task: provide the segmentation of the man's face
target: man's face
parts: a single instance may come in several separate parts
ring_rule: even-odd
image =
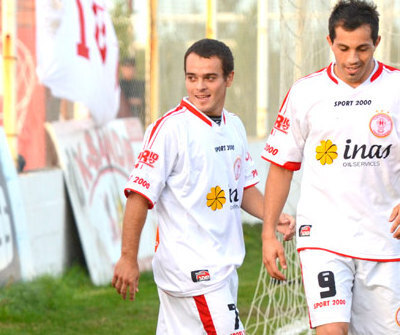
[[[333,43],[328,35],[327,40],[334,54],[336,61],[336,65],[334,69],[336,75],[343,81],[352,87],[356,87],[365,81],[369,76],[373,70],[374,66],[373,56],[376,48],[380,41],[380,35],[374,45],[371,35],[371,29],[369,25],[363,25],[352,31],[345,31],[341,25],[335,28],[336,36]]]
[[[226,88],[230,86],[232,82],[234,73],[232,71],[225,80],[223,73],[221,60],[215,56],[208,58],[203,58],[193,52],[186,57],[186,65],[185,82],[189,101],[202,112],[209,116],[220,116],[225,102]]]

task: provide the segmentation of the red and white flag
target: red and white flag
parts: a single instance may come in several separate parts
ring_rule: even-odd
[[[37,73],[40,81],[46,86],[50,88],[54,96],[82,103],[88,108],[93,118],[98,125],[103,124],[115,118],[119,105],[120,90],[118,80],[118,43],[112,22],[103,0],[36,0],[36,30]]]

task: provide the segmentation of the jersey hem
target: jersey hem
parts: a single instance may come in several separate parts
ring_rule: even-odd
[[[298,253],[305,250],[319,250],[328,252],[333,253],[340,256],[356,259],[368,261],[383,262],[396,262],[400,261],[400,258],[389,258],[387,259],[375,258],[359,257],[345,254],[334,251],[328,249],[316,247],[304,247],[300,248],[297,248]]]

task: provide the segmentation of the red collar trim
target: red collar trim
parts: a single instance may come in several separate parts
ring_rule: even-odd
[[[381,74],[383,70],[384,66],[381,62],[378,62],[378,68],[374,74],[372,76],[370,80],[370,82],[372,82],[378,78]],[[327,70],[327,73],[329,77],[334,83],[338,84],[338,80],[334,77],[333,72],[333,63],[332,63],[328,66]]]
[[[338,84],[338,80],[334,77],[333,72],[333,63],[331,63],[327,68],[327,73],[330,79],[336,84]]]
[[[370,80],[372,82],[378,78],[382,72],[384,67],[384,65],[380,62],[378,62],[378,67],[377,71],[373,74]]]
[[[210,126],[212,126],[212,121],[199,111],[193,106],[185,100],[182,100],[180,105],[186,108],[192,113]]]

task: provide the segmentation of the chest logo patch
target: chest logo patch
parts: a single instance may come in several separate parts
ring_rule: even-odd
[[[241,157],[237,157],[237,158],[234,163],[234,168],[233,166],[234,171],[235,179],[238,180],[241,174],[242,166],[242,162]]]
[[[225,195],[225,191],[221,189],[220,185],[215,187],[211,188],[211,192],[207,194],[207,206],[211,208],[214,211],[222,209],[226,201]]]
[[[374,136],[381,138],[386,137],[392,132],[393,127],[393,123],[392,118],[388,115],[384,113],[378,113],[371,118],[369,126],[371,131],[372,132]]]
[[[334,160],[338,157],[337,151],[337,147],[336,145],[332,143],[332,141],[328,139],[328,140],[324,141],[324,140],[319,143],[321,143],[316,149],[316,159],[323,165],[328,164],[328,165],[332,164]]]

